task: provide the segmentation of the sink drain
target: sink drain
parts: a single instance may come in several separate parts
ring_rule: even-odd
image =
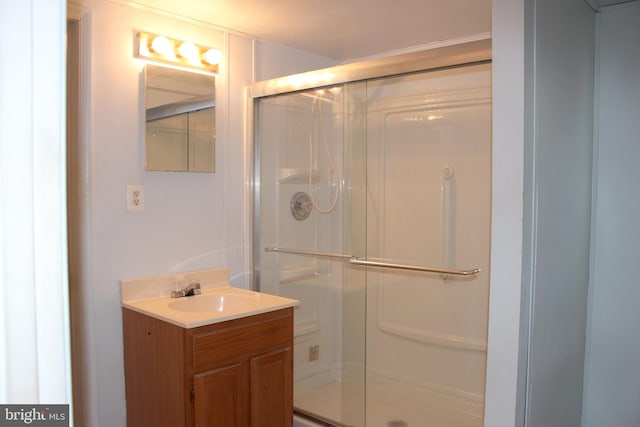
[[[408,423],[402,420],[392,420],[387,422],[387,427],[408,427]]]

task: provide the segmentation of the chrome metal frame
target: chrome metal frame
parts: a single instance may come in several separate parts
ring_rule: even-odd
[[[348,260],[350,264],[373,267],[395,269],[417,271],[423,272],[438,273],[448,275],[453,275],[468,276],[478,274],[482,270],[479,268],[475,268],[467,270],[462,270],[434,267],[428,267],[412,265],[394,263],[383,260],[371,260],[355,257]]]
[[[259,122],[258,114],[260,114],[260,109],[256,107],[257,101],[253,100],[252,111],[251,142],[248,147],[251,151],[251,161],[250,166],[251,176],[250,183],[252,218],[252,241],[251,253],[252,252],[251,266],[250,289],[256,291],[260,291],[260,251],[258,242],[261,231],[260,217],[257,213],[261,211],[260,184],[261,166],[259,161],[261,152],[261,145],[256,143],[258,139],[257,130],[255,124]]]
[[[294,413],[304,419],[313,421],[315,423],[324,427],[354,427],[354,426],[341,423],[313,413],[300,408],[294,407]]]
[[[252,85],[252,95],[254,99],[274,95],[351,82],[411,73],[484,63],[491,61],[491,39],[486,39],[466,43],[447,46],[416,52],[389,57],[342,65],[324,69],[258,82]]]
[[[151,108],[146,108],[146,121],[148,122],[158,120],[183,114],[197,111],[209,108],[215,107],[215,100],[210,97],[194,97],[194,98],[187,100],[166,104]]]
[[[435,267],[428,267],[413,265],[396,263],[388,260],[378,259],[370,259],[344,254],[329,253],[299,250],[287,249],[275,247],[265,247],[265,252],[276,252],[301,255],[318,257],[335,259],[347,261],[353,265],[382,268],[416,271],[435,273],[450,275],[471,276],[481,272],[481,268],[475,268],[464,270]]]

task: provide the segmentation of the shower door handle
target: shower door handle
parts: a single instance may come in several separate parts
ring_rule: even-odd
[[[466,276],[474,275],[480,272],[481,268],[476,268],[468,270],[462,270],[433,267],[428,267],[393,263],[382,261],[378,261],[368,260],[364,258],[353,257],[348,260],[350,264],[373,267],[397,269],[403,270],[418,271],[435,273]]]
[[[264,251],[271,252],[277,252],[326,258],[337,259],[350,262],[350,264],[370,267],[385,268],[435,273],[451,275],[470,276],[477,274],[481,271],[480,267],[467,270],[462,270],[434,267],[428,267],[393,263],[380,260],[368,260],[368,259],[345,254],[330,253],[287,249],[276,247],[266,247]]]

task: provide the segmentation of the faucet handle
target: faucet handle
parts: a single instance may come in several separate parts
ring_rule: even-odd
[[[198,280],[191,280],[188,285],[183,289],[179,290],[175,290],[171,292],[171,297],[173,298],[188,297],[186,296],[201,295],[201,288],[200,284]]]
[[[199,281],[197,280],[192,280],[189,285],[188,287],[188,291],[187,295],[189,296],[196,295],[200,295],[201,293],[201,286]]]

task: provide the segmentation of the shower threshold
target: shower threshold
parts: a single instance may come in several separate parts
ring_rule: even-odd
[[[352,425],[348,425],[337,421],[332,420],[299,408],[294,408],[294,414],[303,419],[313,422],[314,426],[323,427],[353,427]]]

